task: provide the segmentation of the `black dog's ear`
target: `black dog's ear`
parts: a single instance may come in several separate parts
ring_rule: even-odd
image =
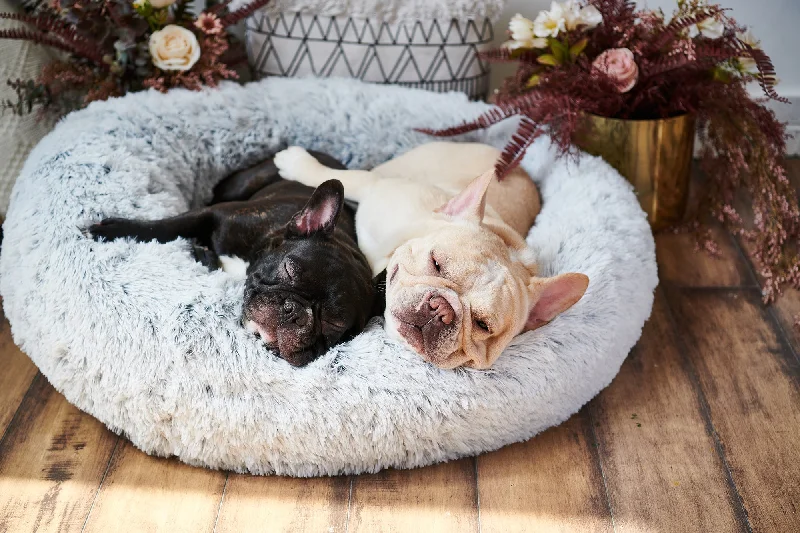
[[[330,235],[334,229],[343,205],[344,197],[343,185],[340,181],[335,179],[324,182],[316,189],[303,209],[293,216],[287,227],[287,233],[291,236],[305,237],[320,232]]]

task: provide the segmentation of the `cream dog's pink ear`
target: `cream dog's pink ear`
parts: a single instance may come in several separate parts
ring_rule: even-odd
[[[467,220],[471,220],[480,223],[484,216],[486,200],[486,195],[488,188],[495,176],[494,169],[493,169],[481,175],[475,179],[461,192],[445,204],[434,211],[436,212]]]
[[[552,320],[559,314],[565,311],[580,300],[588,287],[589,279],[586,275],[578,273],[566,273],[551,278],[532,277],[529,287],[533,304],[523,331],[530,331],[546,324]]]

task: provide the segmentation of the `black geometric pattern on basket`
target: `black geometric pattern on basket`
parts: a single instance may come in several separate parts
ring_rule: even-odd
[[[412,23],[390,23],[346,17],[332,17],[290,12],[268,13],[261,10],[246,20],[246,42],[249,61],[258,77],[314,75],[320,77],[347,76],[371,82],[401,85],[437,91],[462,91],[474,99],[485,99],[488,93],[489,65],[478,57],[478,52],[487,48],[493,39],[491,20],[419,20]]]

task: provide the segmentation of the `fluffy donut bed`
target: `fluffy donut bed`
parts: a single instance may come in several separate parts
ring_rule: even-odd
[[[14,188],[0,260],[0,289],[15,341],[65,397],[149,454],[177,457],[190,464],[250,473],[308,476],[372,472],[388,467],[411,468],[483,452],[526,439],[566,419],[612,381],[650,314],[657,277],[653,236],[629,184],[602,160],[589,156],[560,159],[545,138],[531,148],[522,165],[539,185],[544,207],[527,240],[539,256],[541,275],[583,271],[591,280],[583,300],[546,326],[517,337],[490,370],[440,370],[386,337],[380,319],[374,319],[362,334],[303,368],[294,368],[270,352],[240,326],[243,282],[222,271],[209,271],[193,259],[189,241],[136,243],[126,239],[99,243],[86,236],[83,228],[107,216],[154,219],[183,212],[210,200],[213,185],[234,170],[248,166],[291,144],[332,154],[351,168],[370,168],[431,139],[412,128],[449,126],[474,117],[488,106],[455,94],[438,94],[347,80],[270,79],[244,86],[229,83],[214,91],[143,92],[96,104],[68,116],[34,149]],[[503,146],[515,124],[504,124],[465,138]]]

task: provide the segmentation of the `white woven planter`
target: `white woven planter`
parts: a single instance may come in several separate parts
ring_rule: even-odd
[[[257,77],[286,76],[349,77],[376,83],[394,84],[442,92],[453,91],[465,92],[472,99],[486,98],[488,90],[490,66],[477,56],[479,52],[489,47],[493,38],[492,22],[502,7],[503,1],[467,2],[436,0],[427,3],[392,1],[387,2],[351,1],[336,2],[286,0],[272,3],[246,20],[246,41],[249,61]]]

